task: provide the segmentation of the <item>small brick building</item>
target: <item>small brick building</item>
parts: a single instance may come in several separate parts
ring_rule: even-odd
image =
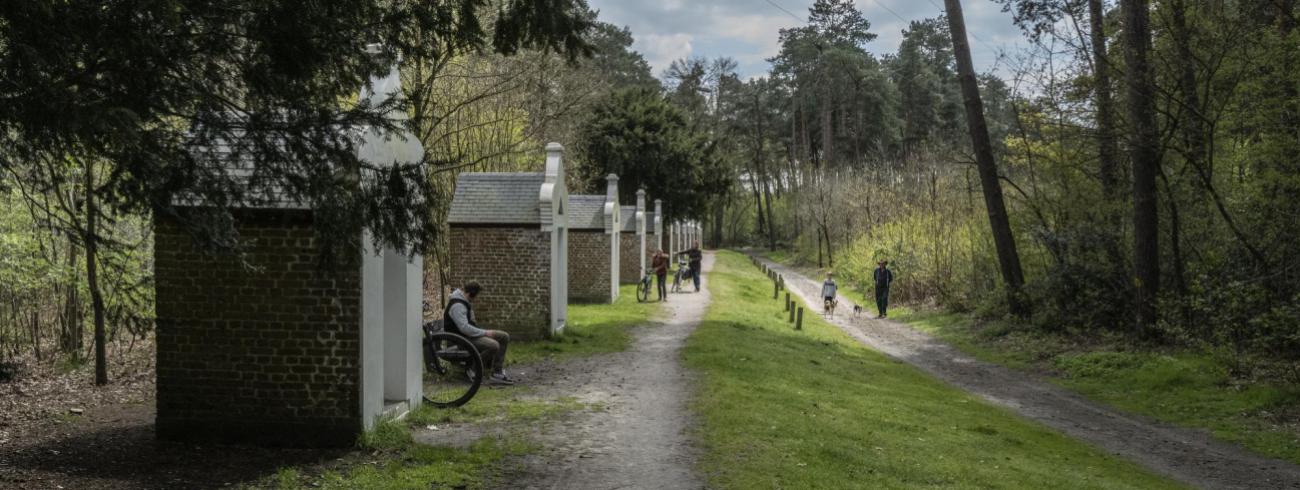
[[[476,320],[484,327],[503,330],[518,338],[545,338],[560,333],[564,327],[568,300],[568,199],[562,158],[563,148],[557,142],[547,145],[545,173],[463,173],[459,175],[449,215],[449,283],[456,288],[470,281],[478,281],[484,288],[474,305]]]
[[[637,190],[637,204],[620,206],[623,232],[620,241],[620,282],[624,284],[635,284],[643,277],[649,265],[649,258],[644,252],[647,246],[646,229],[645,190]]]
[[[616,175],[610,174],[607,178],[607,191],[605,195],[569,195],[569,296],[571,301],[598,303],[609,303],[618,298],[618,288],[620,253],[619,248],[622,231],[621,213],[617,201],[618,192]]]
[[[154,232],[154,266],[157,326],[157,434],[162,439],[305,446],[350,445],[383,415],[400,415],[422,401],[419,333],[422,259],[398,250],[371,250],[368,236],[353,236],[362,251],[361,256],[343,257],[330,267],[322,267],[320,243],[313,229],[314,212],[298,203],[268,197],[240,204],[232,213],[244,250],[244,263],[232,256],[217,256],[204,253],[180,223],[166,216],[156,216]],[[368,129],[359,134],[358,155],[376,165],[418,161],[424,152],[417,141]],[[401,88],[396,66],[385,76],[374,79],[360,97],[378,103]],[[235,176],[252,171],[251,167],[222,161]],[[182,207],[181,214],[196,212]]]

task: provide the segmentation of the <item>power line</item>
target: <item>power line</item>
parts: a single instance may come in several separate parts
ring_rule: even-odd
[[[874,4],[883,9],[891,14],[896,18],[905,24],[909,24],[910,21],[905,19],[896,12],[878,1],[879,0],[871,0]]]
[[[806,20],[794,14],[780,5],[776,3],[772,0],[765,0],[768,4],[781,11],[800,22],[804,22]]]

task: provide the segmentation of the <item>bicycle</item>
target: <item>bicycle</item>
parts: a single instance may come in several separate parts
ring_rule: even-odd
[[[637,284],[636,295],[638,302],[645,302],[649,299],[652,287],[652,278],[650,274],[646,274]]]
[[[483,381],[484,373],[483,360],[477,348],[465,337],[444,330],[441,319],[423,323],[422,328],[424,334],[422,345],[424,365],[422,380],[423,400],[427,403],[438,408],[449,408],[462,406],[475,396]]]
[[[682,280],[689,278],[692,272],[688,262],[684,260],[679,261],[677,270],[674,276],[671,292],[676,293],[682,293]]]

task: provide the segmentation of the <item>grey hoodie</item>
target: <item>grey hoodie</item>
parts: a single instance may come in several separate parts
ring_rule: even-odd
[[[486,335],[486,331],[471,324],[469,316],[469,310],[464,304],[456,303],[451,305],[448,311],[448,315],[462,335],[472,338],[482,337]],[[450,299],[457,299],[468,302],[468,299],[460,289],[455,289],[450,296]]]

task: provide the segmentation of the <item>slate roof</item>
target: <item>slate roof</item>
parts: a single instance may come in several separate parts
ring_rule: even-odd
[[[635,217],[636,207],[635,205],[624,205],[620,206],[622,226],[622,232],[630,232],[635,233],[637,230],[637,226]]]
[[[569,195],[568,224],[570,229],[595,229],[604,230],[604,206],[606,197],[602,195]]]
[[[450,224],[540,224],[540,212],[538,206],[539,193],[544,179],[544,173],[467,172],[459,174],[448,219]]]

